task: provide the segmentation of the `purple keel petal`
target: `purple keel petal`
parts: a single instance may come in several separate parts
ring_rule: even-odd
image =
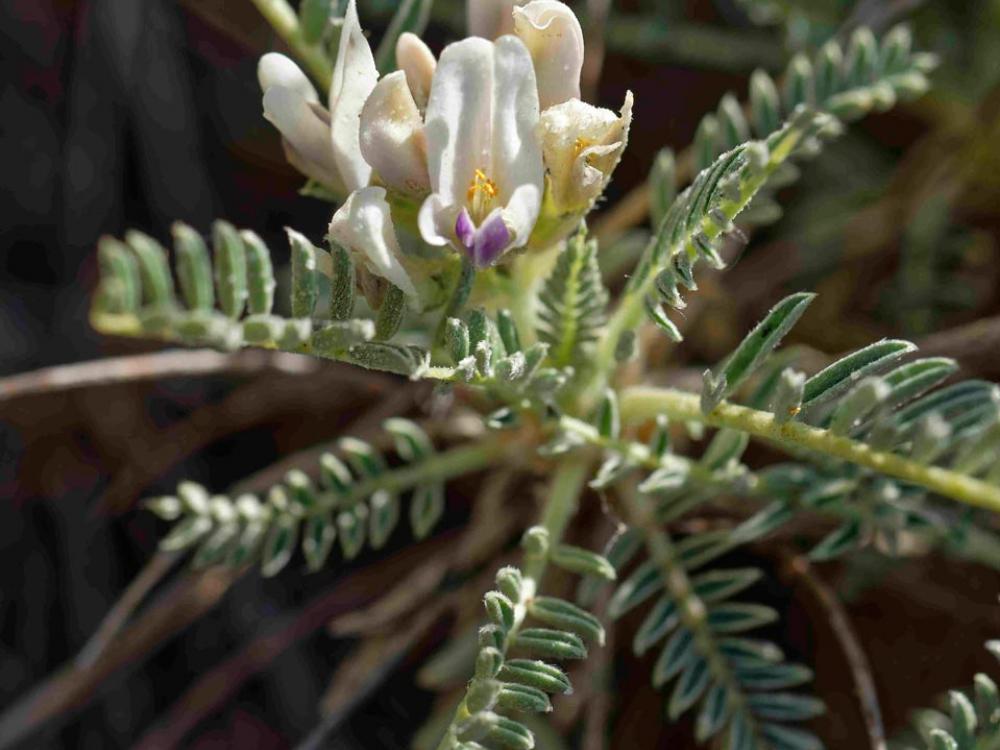
[[[507,248],[511,241],[511,235],[499,211],[495,211],[475,232],[474,245],[472,249],[472,256],[474,264],[481,269],[491,266]]]
[[[467,210],[464,207],[460,212],[456,220],[455,229],[456,235],[460,243],[468,250],[472,250],[474,243],[476,232],[476,228]]]

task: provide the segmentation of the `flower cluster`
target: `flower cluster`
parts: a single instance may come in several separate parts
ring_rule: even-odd
[[[477,268],[490,267],[511,249],[551,244],[565,236],[601,195],[626,145],[633,97],[627,93],[620,115],[580,101],[580,76],[584,53],[583,33],[575,14],[559,0],[534,0],[524,5],[488,0],[473,0],[468,9],[473,36],[446,46],[438,59],[419,37],[404,32],[395,47],[399,69],[380,77],[359,21],[355,0],[349,0],[326,108],[304,73],[289,58],[271,52],[258,65],[265,117],[280,130],[288,159],[296,168],[346,200],[332,217],[329,236],[350,250],[370,272],[387,280],[409,295],[417,295],[392,221],[407,213],[426,244],[451,247],[467,256]],[[415,211],[401,211],[400,206],[420,207]]]

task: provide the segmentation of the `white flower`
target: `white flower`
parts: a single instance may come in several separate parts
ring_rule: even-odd
[[[559,213],[586,211],[602,193],[626,146],[631,119],[632,94],[628,91],[620,114],[573,99],[543,111],[540,120],[540,130],[547,175],[547,199],[551,201]]]
[[[281,132],[287,157],[294,166],[308,176],[324,184],[336,193],[344,194],[368,184],[372,170],[359,149],[359,119],[362,108],[378,78],[373,56],[359,23],[355,0],[350,0],[345,17],[328,99],[329,110],[321,106],[314,87],[294,62],[276,52],[263,55],[258,66],[258,78],[263,91],[264,114]]]
[[[413,98],[418,108],[423,112],[426,107],[432,80],[436,67],[436,60],[430,49],[421,39],[411,32],[403,32],[398,39],[395,52],[398,68],[404,72]]]
[[[329,237],[346,249],[372,273],[386,279],[412,298],[417,298],[417,292],[411,279],[400,260],[402,254],[393,226],[384,188],[372,186],[354,191],[347,200],[334,214],[329,225]]]
[[[426,143],[422,118],[403,71],[394,71],[379,81],[365,103],[360,116],[360,150],[365,159],[374,169],[382,183],[400,193],[421,198],[431,190],[427,167]]]
[[[494,42],[474,37],[452,44],[442,54],[435,73],[427,106],[425,127],[431,192],[420,209],[418,221],[423,239],[433,245],[449,244],[468,253],[477,267],[488,267],[509,249],[525,245],[539,214],[544,172],[537,129],[539,120],[538,96],[532,60],[522,41],[509,35]]]
[[[580,95],[580,78],[584,57],[584,40],[580,23],[570,8],[557,0],[534,0],[521,7],[512,8],[514,32],[524,43],[532,57],[538,86],[541,111],[572,99],[578,99]]]

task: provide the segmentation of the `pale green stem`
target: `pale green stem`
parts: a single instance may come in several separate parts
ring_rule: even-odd
[[[724,231],[720,221],[704,219],[693,228],[685,232],[680,242],[665,252],[660,263],[654,263],[653,259],[660,233],[653,234],[599,341],[594,360],[595,364],[593,374],[582,393],[582,402],[585,406],[592,403],[611,378],[617,363],[615,354],[621,334],[639,327],[645,316],[644,300],[652,291],[658,272],[680,252],[685,252],[697,230],[703,232],[709,240],[714,240]],[[747,174],[740,184],[739,195],[732,199],[723,200],[717,208],[730,222],[741,212],[774,172],[789,158],[801,139],[802,132],[791,132],[769,156],[768,164],[756,174]]]
[[[377,476],[366,478],[352,485],[344,495],[322,496],[315,506],[308,510],[307,515],[323,513],[333,508],[347,507],[363,501],[372,496],[376,491],[383,490],[393,493],[400,492],[425,483],[444,480],[472,473],[496,464],[503,458],[512,458],[514,454],[524,452],[524,443],[518,440],[517,432],[493,433],[478,441],[438,453],[420,462],[391,469]]]
[[[567,458],[556,467],[545,501],[539,523],[548,532],[549,548],[559,544],[570,521],[578,508],[578,500],[589,474],[590,465],[584,456],[574,455]],[[516,603],[514,621],[504,640],[503,651],[505,656],[524,622],[527,612],[527,604],[540,588],[548,563],[548,555],[527,555],[522,570],[522,598]],[[471,716],[464,697],[436,750],[452,750],[458,744],[455,733],[459,724]]]
[[[724,402],[707,414],[701,412],[699,395],[676,390],[641,386],[625,389],[621,399],[622,420],[636,423],[663,414],[673,420],[700,422],[710,426],[732,428],[772,442],[785,449],[806,448],[828,456],[838,458],[917,485],[960,502],[996,512],[1000,510],[1000,487],[939,467],[925,465],[893,453],[877,450],[864,443],[795,421],[779,424],[771,413]]]
[[[297,14],[287,0],[251,0],[265,19],[304,64],[319,84],[322,91],[328,91],[331,85],[333,66],[328,56],[320,45],[306,42],[301,32]]]
[[[940,516],[937,521],[926,529],[926,533],[957,557],[1000,570],[1000,541],[992,531],[973,525],[963,529],[960,535],[956,535],[951,532],[953,521]],[[647,446],[630,440],[616,440],[602,436],[592,424],[564,415],[559,422],[561,430],[575,434],[589,444],[617,453],[636,465],[652,471],[662,467],[665,463],[650,452]],[[684,463],[687,467],[687,475],[694,488],[716,488],[720,493],[732,489],[732,482],[726,478],[719,479],[710,471],[697,462],[675,454],[668,454],[671,463]],[[767,502],[773,501],[774,497],[763,489],[756,474],[749,471],[740,478],[740,495]],[[838,505],[808,508],[810,513],[842,520],[850,518],[850,510]]]

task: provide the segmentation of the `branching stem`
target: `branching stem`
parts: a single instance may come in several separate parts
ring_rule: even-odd
[[[566,459],[556,467],[545,501],[539,523],[548,533],[550,547],[560,543],[569,522],[577,510],[579,497],[589,476],[590,464],[584,457],[576,455]],[[505,656],[522,626],[526,617],[528,603],[540,588],[548,563],[548,554],[526,554],[522,572],[521,600],[516,603],[514,611],[514,623],[505,636],[502,651]],[[452,750],[457,744],[455,733],[458,726],[471,715],[464,698],[436,750]]]
[[[893,453],[877,450],[866,444],[822,429],[798,422],[779,424],[771,413],[724,402],[707,414],[702,413],[698,395],[673,389],[640,386],[624,390],[621,400],[621,412],[623,421],[638,422],[662,413],[673,420],[700,422],[710,426],[732,428],[772,442],[784,449],[805,448],[875,470],[879,473],[912,483],[957,501],[996,512],[1000,510],[1000,488],[971,477],[938,467],[925,465]]]

